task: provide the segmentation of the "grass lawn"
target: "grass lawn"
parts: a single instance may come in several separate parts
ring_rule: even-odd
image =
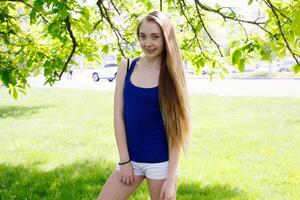
[[[6,90],[0,90],[0,199],[95,199],[104,183],[114,169],[118,159],[118,154],[113,129],[113,92],[52,89],[31,89],[26,96],[22,96],[16,101],[9,97]],[[189,154],[181,158],[177,199],[182,200],[292,200],[300,199],[300,98],[236,97],[227,97],[208,95],[192,95],[193,138]],[[131,198],[131,200],[144,200],[149,199],[146,182],[141,186]]]

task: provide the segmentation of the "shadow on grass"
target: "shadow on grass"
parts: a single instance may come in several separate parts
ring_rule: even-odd
[[[16,118],[25,116],[29,116],[35,114],[37,114],[40,109],[42,109],[50,107],[51,106],[4,106],[0,107],[0,118],[4,118],[11,117]]]
[[[96,199],[102,187],[115,168],[115,163],[108,162],[104,161],[100,162],[84,161],[86,162],[75,163],[71,165],[59,167],[51,171],[42,171],[35,166],[27,167],[21,165],[17,166],[12,166],[5,164],[0,164],[0,200],[21,199],[58,199],[69,200],[92,199]],[[141,199],[137,196],[144,196],[142,195],[148,191],[144,184],[132,197],[132,199]]]
[[[85,161],[86,162],[75,163],[71,165],[59,167],[51,171],[43,171],[34,166],[30,167],[20,165],[18,166],[12,166],[4,164],[0,164],[0,199],[6,200],[7,199],[63,199],[67,200],[78,199],[96,199],[102,187],[107,179],[115,168],[115,164],[110,162],[104,161],[99,162]],[[243,193],[231,188],[228,186],[217,185],[204,187],[201,187],[200,183],[196,182],[183,181],[179,183],[177,194],[177,199],[182,200],[212,200],[247,199]],[[149,196],[146,181],[144,181],[137,191],[131,196],[130,200],[148,200]]]

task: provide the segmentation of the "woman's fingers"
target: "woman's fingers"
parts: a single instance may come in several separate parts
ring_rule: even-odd
[[[124,176],[122,176],[122,181],[120,181],[124,184],[126,184],[126,177]]]
[[[127,184],[128,185],[133,183],[134,181],[134,180],[133,176],[122,176],[121,182],[124,184]]]
[[[134,176],[132,175],[130,175],[130,184],[133,184],[134,182]]]
[[[133,176],[134,175],[130,175],[127,177],[128,183],[129,184],[133,184],[134,179]]]
[[[161,190],[160,196],[160,200],[164,200],[165,198],[164,192],[162,191]]]
[[[133,184],[134,180],[133,170],[132,172],[128,172],[128,174],[125,170],[124,172],[120,172],[120,181],[121,183],[129,185],[129,184]]]

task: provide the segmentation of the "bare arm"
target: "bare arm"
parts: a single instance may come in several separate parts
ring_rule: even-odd
[[[170,154],[168,168],[168,174],[167,179],[173,182],[176,180],[176,174],[178,166],[180,153],[179,150],[174,150],[176,149],[172,148]]]
[[[161,189],[160,195],[160,199],[175,199],[176,197],[176,190],[177,178],[176,174],[178,166],[179,161],[180,151],[178,151],[173,148],[170,151],[169,161],[168,166],[168,173],[167,178],[164,182]]]
[[[122,60],[119,65],[117,75],[115,90],[114,99],[114,125],[115,135],[119,153],[120,161],[120,162],[124,162],[130,160],[129,156],[126,138],[125,126],[124,121],[124,108],[123,95],[123,91],[126,73],[127,67],[127,60]]]

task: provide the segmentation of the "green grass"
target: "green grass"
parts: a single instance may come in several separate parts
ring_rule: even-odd
[[[113,129],[113,92],[108,92],[52,89],[33,89],[25,96],[16,101],[7,95],[7,91],[0,91],[0,199],[95,199],[109,175],[113,171],[118,160],[118,154]],[[300,103],[299,98],[232,97],[227,97],[208,95],[192,95],[193,137],[189,154],[181,158],[178,189],[177,194],[179,200],[293,200],[300,199]],[[145,181],[130,200],[144,200],[149,199],[147,186]]]

